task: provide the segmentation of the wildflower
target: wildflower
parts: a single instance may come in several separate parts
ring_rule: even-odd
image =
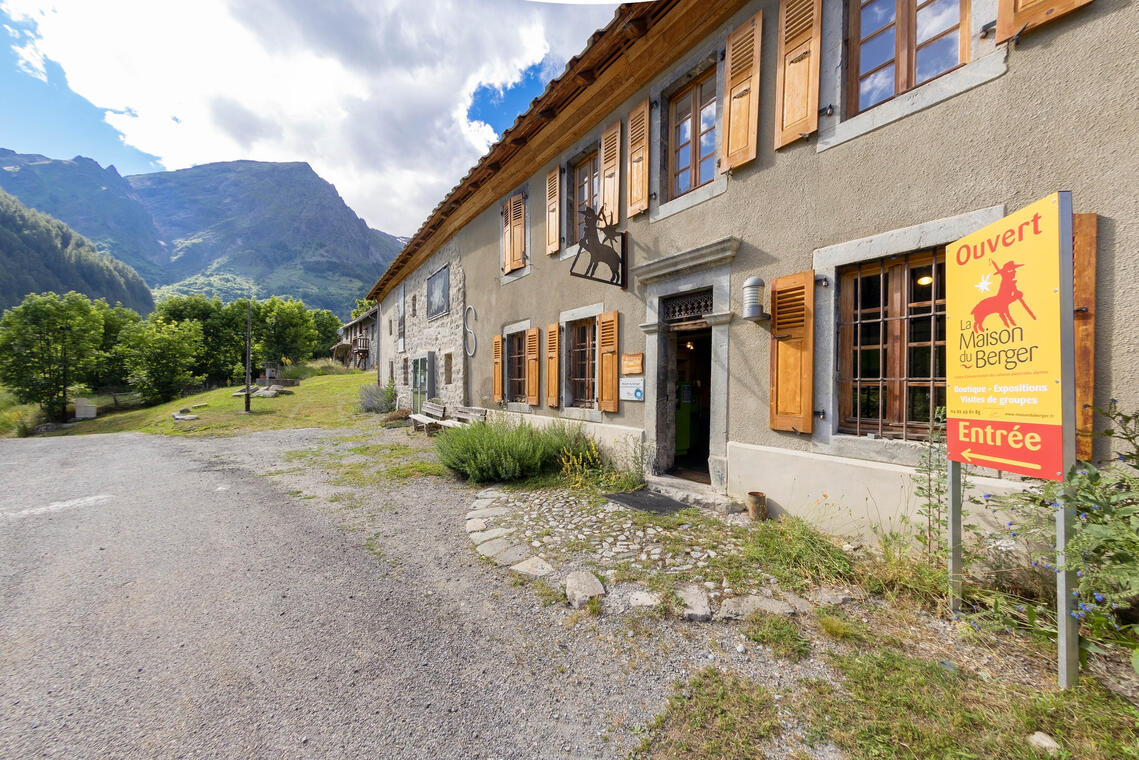
[[[1078,591],[1073,591],[1072,594],[1074,597],[1078,597],[1079,595],[1079,591],[1077,590]]]
[[[982,495],[982,498],[986,500],[989,500],[992,496],[993,495],[987,493]]]
[[[1017,608],[1018,611],[1024,611],[1024,606],[1022,605],[1018,605]]]
[[[1084,574],[1083,573],[1082,571],[1077,571],[1077,577],[1078,577],[1082,578]]]
[[[1094,595],[1094,597],[1096,602],[1103,602],[1105,598],[1101,593],[1097,592]]]

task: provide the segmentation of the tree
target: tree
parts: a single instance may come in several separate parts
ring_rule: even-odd
[[[354,320],[376,306],[378,302],[368,299],[356,299],[354,308],[352,310],[350,319]]]
[[[4,312],[0,320],[0,381],[26,403],[37,403],[52,420],[63,420],[66,415],[66,385],[83,377],[93,366],[103,333],[103,316],[87,297],[73,291],[61,296],[51,292],[27,295],[20,305]]]
[[[322,358],[329,355],[332,347],[339,339],[338,332],[341,326],[340,320],[332,311],[325,309],[317,309],[311,311],[317,335],[315,347],[312,353],[312,358]]]
[[[186,386],[201,381],[201,377],[193,374],[191,370],[202,347],[202,327],[197,321],[169,322],[157,316],[148,321],[133,324],[123,328],[118,348],[128,372],[128,381],[147,403],[158,403],[178,397]]]
[[[102,316],[102,336],[93,364],[83,377],[83,383],[94,389],[103,389],[124,390],[127,385],[127,372],[120,355],[115,349],[122,329],[128,325],[139,322],[143,319],[138,313],[118,303],[111,308],[104,299],[98,299],[91,304]]]
[[[302,361],[312,355],[317,339],[317,332],[312,315],[301,300],[282,299],[275,296],[261,304],[262,310],[264,330],[260,343],[260,355],[264,361]]]
[[[220,385],[229,382],[233,375],[233,367],[244,362],[245,313],[243,300],[239,319],[216,296],[211,299],[199,294],[174,296],[164,299],[157,304],[155,314],[167,322],[196,321],[202,328],[202,349],[196,357],[191,370],[192,374],[202,376],[209,385]]]

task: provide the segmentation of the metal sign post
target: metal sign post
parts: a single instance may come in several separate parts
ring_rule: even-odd
[[[951,604],[960,609],[962,572],[961,547],[961,462],[1059,482],[1075,463],[1075,409],[1073,283],[1073,219],[1071,193],[1059,191],[949,245],[946,250],[946,387],[950,502],[949,529]],[[1078,620],[1072,615],[1074,578],[1070,572],[1057,572],[1058,672],[1061,688],[1075,685],[1078,674]],[[1072,518],[1072,501],[1067,494],[1057,504],[1056,566],[1063,568],[1067,537]]]

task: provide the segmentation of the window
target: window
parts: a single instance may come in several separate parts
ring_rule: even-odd
[[[407,385],[409,381],[409,359],[405,356],[402,361],[402,384]]]
[[[918,86],[964,63],[968,57],[968,34],[962,22],[968,18],[969,0],[852,0],[850,16],[851,21],[850,100],[858,113]]]
[[[411,298],[411,316],[414,317],[416,316],[417,308],[416,309],[417,303],[416,295],[413,294]]]
[[[505,336],[506,344],[506,355],[507,389],[506,400],[513,402],[526,402],[526,378],[525,331],[520,331]]]
[[[393,335],[393,322],[391,318],[390,317],[388,321],[389,329],[389,336]]]
[[[389,360],[389,378],[394,384],[394,360]]]
[[[445,266],[437,272],[429,277],[427,281],[427,316],[429,320],[446,314],[449,310],[449,266]]]
[[[444,383],[450,385],[453,381],[453,362],[452,353],[449,352],[444,355]]]
[[[716,165],[715,151],[716,141],[716,97],[715,66],[670,98],[669,196],[675,198],[712,181],[715,177]]]
[[[501,211],[502,223],[502,258],[501,265],[503,274],[508,274],[514,271],[524,269],[527,262],[526,239],[526,193],[518,192],[504,201]]]
[[[594,408],[596,396],[595,388],[596,348],[596,319],[590,318],[566,324],[567,348],[568,390],[570,394],[569,402],[572,406]]]
[[[572,244],[581,240],[584,234],[585,222],[584,210],[588,208],[597,211],[599,206],[600,186],[600,174],[598,154],[595,152],[573,165],[572,172],[571,198],[570,207],[574,215],[573,223],[570,227]]]
[[[927,438],[931,416],[936,408],[945,405],[946,328],[945,319],[944,256],[943,247],[839,269],[839,429],[844,432],[890,438],[917,439]]]

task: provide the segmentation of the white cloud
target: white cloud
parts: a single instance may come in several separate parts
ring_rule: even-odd
[[[199,0],[175,4],[150,0],[0,0],[0,7],[15,23],[35,28],[16,48],[22,69],[43,79],[45,59],[60,65],[72,90],[106,112],[106,119],[129,145],[157,156],[168,170],[222,160],[308,161],[321,176],[334,183],[350,205],[373,226],[397,234],[410,234],[496,138],[490,126],[466,118],[473,92],[480,86],[504,88],[518,81],[526,68],[540,63],[546,75],[584,47],[590,33],[610,20],[615,6],[585,7],[545,5],[512,0],[340,0],[333,4],[305,0]]]

